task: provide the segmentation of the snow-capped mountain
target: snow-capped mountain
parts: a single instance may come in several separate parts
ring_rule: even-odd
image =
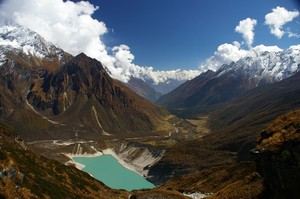
[[[239,96],[247,91],[256,87],[280,81],[293,75],[300,71],[300,45],[296,45],[282,51],[270,52],[266,51],[258,52],[254,50],[247,56],[229,64],[226,64],[219,68],[216,72],[208,71],[190,81],[188,81],[180,86],[176,89],[160,98],[157,103],[170,107],[189,107],[213,105],[225,102],[235,98]]]
[[[16,55],[22,55],[23,58],[34,58],[37,60],[34,62],[49,61],[56,61],[64,64],[66,60],[70,58],[70,55],[55,45],[51,43],[44,40],[39,34],[24,27],[19,25],[12,20],[6,19],[5,18],[0,20],[0,65],[4,64],[7,56],[11,56],[12,53]],[[38,65],[42,63],[40,63],[34,63]]]
[[[217,72],[219,77],[220,76],[229,72],[237,76],[241,75],[245,77],[251,78],[257,82],[258,85],[261,81],[269,83],[280,81],[291,76],[300,70],[299,64],[300,62],[300,45],[295,45],[283,51],[273,52],[263,51],[265,52],[257,52],[253,49],[249,56],[242,58],[236,62],[231,62],[233,63],[227,65],[223,65]]]

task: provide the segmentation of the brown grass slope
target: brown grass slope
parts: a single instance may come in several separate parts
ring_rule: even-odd
[[[255,164],[252,162],[244,162],[239,164],[231,166],[214,167],[207,169],[205,169],[197,173],[183,176],[171,179],[165,184],[158,189],[171,190],[180,192],[191,193],[200,192],[209,195],[208,199],[209,198],[244,198],[242,199],[250,198],[259,198],[264,188],[263,185],[263,179],[256,171]]]

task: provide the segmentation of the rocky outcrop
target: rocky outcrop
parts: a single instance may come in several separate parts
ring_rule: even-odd
[[[257,166],[258,170],[264,178],[265,192],[265,198],[299,198],[300,196],[299,182],[300,178],[300,110],[296,110],[278,118],[268,127],[268,129],[263,131],[260,138],[258,138],[258,144],[256,148],[253,152],[256,158]]]
[[[161,159],[165,152],[164,150],[150,145],[136,143],[136,142],[125,141],[119,146],[115,148],[115,151],[119,158],[120,158],[125,162],[132,166],[136,172],[137,172],[151,181],[151,176],[148,176],[149,169],[156,163]]]

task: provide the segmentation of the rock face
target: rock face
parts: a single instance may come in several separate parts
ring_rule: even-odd
[[[300,194],[299,186],[300,172],[300,110],[293,111],[283,116],[277,118],[268,128],[269,129],[263,131],[260,138],[258,138],[258,144],[255,151],[253,152],[256,159],[258,170],[264,178],[265,192],[265,196],[269,198],[299,198]]]
[[[165,152],[165,150],[154,147],[150,145],[140,144],[141,143],[127,142],[123,142],[120,146],[115,149],[116,154],[125,162],[129,164],[133,167],[134,167],[137,172],[151,181],[151,176],[148,176],[148,173],[151,166],[152,166],[161,159]]]

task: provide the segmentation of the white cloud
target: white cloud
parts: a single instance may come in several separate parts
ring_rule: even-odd
[[[187,80],[197,76],[200,72],[197,70],[182,71],[184,70],[160,71],[153,70],[153,67],[144,67],[133,64],[134,56],[127,45],[123,45],[117,46],[112,48],[112,55],[107,52],[107,48],[101,40],[104,34],[108,32],[105,23],[91,17],[98,8],[87,1],[81,1],[76,3],[71,1],[55,0],[4,0],[0,7],[0,14],[13,19],[18,23],[38,33],[48,41],[56,44],[69,53],[76,55],[82,52],[93,58],[99,59],[108,70],[113,78],[126,82],[133,76],[149,80],[156,84],[170,79]]]
[[[282,49],[277,46],[266,46],[262,44],[257,46],[256,46],[252,49],[255,50],[258,54],[259,52],[259,54],[267,51],[270,52],[278,52],[283,51]]]
[[[287,33],[289,38],[293,37],[296,38],[300,38],[300,34],[292,32],[289,27],[288,29],[287,27]]]
[[[241,21],[240,21],[238,26],[236,26],[235,31],[242,34],[243,37],[249,48],[250,49],[253,43],[254,39],[254,28],[257,23],[258,22],[254,19],[253,19],[248,18]]]
[[[130,79],[131,75],[131,69],[136,67],[135,66],[133,63],[132,63],[134,59],[134,55],[130,52],[130,48],[128,46],[124,45],[119,45],[121,46],[117,46],[113,47],[112,52],[113,50],[115,60],[114,65],[115,66],[108,69],[112,72],[112,77],[120,80],[124,82],[126,82]]]
[[[265,17],[265,24],[269,26],[271,33],[271,34],[275,35],[278,39],[282,38],[282,37],[285,33],[284,29],[283,31],[282,29],[285,24],[292,21],[295,17],[299,16],[299,11],[289,11],[283,7],[277,6],[276,8],[272,9],[272,12],[267,14]]]
[[[200,65],[200,69],[203,70],[207,69],[215,71],[221,66],[224,64],[228,64],[233,61],[235,62],[236,61],[243,57],[247,54],[247,51],[242,49],[241,50],[241,46],[239,42],[236,41],[231,44],[226,43],[221,45],[218,47],[216,52],[214,52],[214,55],[207,59],[204,63]]]

